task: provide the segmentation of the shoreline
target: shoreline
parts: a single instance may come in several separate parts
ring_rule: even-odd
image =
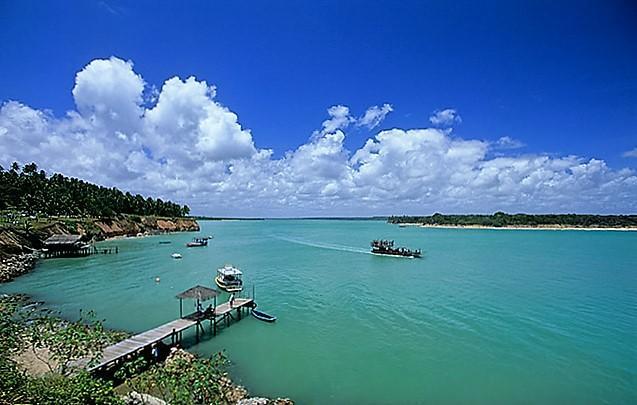
[[[220,385],[222,397],[229,403],[240,405],[293,405],[294,401],[287,397],[267,397],[251,394],[245,386],[237,383],[227,369],[216,377],[216,383]],[[12,358],[21,370],[32,377],[37,378],[53,373],[46,365],[53,362],[48,348],[35,349],[31,347],[25,346],[19,351],[12,354]],[[163,400],[149,393],[139,393],[127,386],[127,380],[135,378],[149,370],[144,370],[140,374],[126,378],[117,385],[113,387],[114,391],[120,394],[120,398],[126,403],[137,404],[140,397],[143,403],[168,404]],[[164,367],[169,367],[177,359],[185,360],[189,364],[205,357],[199,355],[179,346],[180,345],[170,346],[169,352],[166,358],[156,363]],[[4,300],[15,300],[20,302],[20,310],[23,311],[27,308],[35,308],[39,311],[50,311],[45,301],[35,301],[30,295],[19,293],[0,293],[0,303]],[[119,341],[132,334],[128,331],[109,328],[104,328],[104,331]],[[51,317],[61,322],[72,322],[72,320],[62,317],[57,313]],[[143,402],[144,397],[148,402]]]
[[[32,271],[40,258],[41,250],[44,241],[49,237],[56,234],[67,235],[81,235],[84,241],[94,243],[157,235],[187,232],[200,232],[200,227],[195,219],[187,217],[179,218],[132,216],[122,216],[109,218],[83,218],[64,221],[58,218],[48,218],[36,221],[33,230],[29,231],[14,226],[0,227],[0,284]]]
[[[415,227],[426,228],[449,229],[472,229],[495,230],[513,230],[552,231],[610,231],[633,232],[637,231],[637,227],[576,227],[572,226],[550,225],[528,226],[505,226],[501,227],[477,225],[443,225],[433,224],[411,223],[389,223],[392,225],[396,225],[399,227]]]
[[[39,259],[39,252],[33,252],[29,253],[24,253],[8,254],[1,259],[0,266],[0,284],[12,281],[14,279],[30,272],[34,269]]]
[[[144,233],[140,236],[134,235],[117,235],[105,237],[105,238],[96,242],[96,243],[103,242],[115,241],[120,240],[139,239],[154,236],[170,235],[183,233],[194,232],[199,232],[195,230],[185,230],[183,231],[170,231],[148,232]]]

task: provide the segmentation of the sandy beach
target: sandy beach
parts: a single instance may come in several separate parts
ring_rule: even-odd
[[[578,227],[554,225],[526,226],[513,226],[495,227],[476,225],[437,225],[414,223],[403,223],[399,224],[394,224],[400,227],[415,227],[430,228],[453,229],[477,229],[500,230],[541,230],[570,231],[576,230],[581,231],[637,231],[637,227]]]

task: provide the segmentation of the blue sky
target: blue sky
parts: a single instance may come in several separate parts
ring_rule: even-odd
[[[271,149],[270,161],[279,163],[289,154],[316,141],[330,106],[345,105],[355,120],[371,106],[391,105],[392,111],[373,129],[353,122],[335,130],[344,132],[339,153],[350,158],[383,129],[428,129],[433,112],[452,108],[461,118],[441,130],[447,140],[481,141],[486,146],[474,169],[497,157],[542,156],[557,159],[576,156],[584,161],[602,160],[611,174],[637,169],[637,158],[629,155],[637,146],[637,5],[628,1],[551,2],[547,1],[455,2],[326,1],[304,2],[156,2],[82,1],[76,2],[0,1],[0,102],[14,101],[35,111],[48,111],[46,120],[54,135],[68,111],[82,110],[72,92],[77,76],[92,60],[115,57],[132,63],[132,71],[144,78],[144,96],[160,90],[164,82],[175,75],[185,80],[189,75],[216,87],[216,101],[236,114],[241,128],[250,131],[255,151]],[[454,195],[453,186],[441,197],[413,196],[414,191],[394,190],[395,204],[388,206],[378,202],[384,195],[364,189],[359,178],[347,183],[349,173],[339,177],[337,202],[313,205],[278,197],[264,205],[248,202],[247,214],[336,214],[355,214],[355,207],[373,200],[363,211],[370,214],[441,211],[487,211],[498,209],[536,211],[634,212],[634,173],[625,175],[613,193],[626,196],[603,205],[586,200],[571,205],[526,190],[515,199],[496,197],[508,191],[501,183],[490,204],[450,202]],[[3,166],[10,159],[43,161],[44,167],[151,194],[156,193],[192,204],[202,213],[242,214],[239,210],[220,207],[223,188],[150,187],[157,179],[140,180],[133,169],[108,176],[59,160],[7,150],[0,154]],[[27,138],[5,108],[5,138],[5,150]],[[171,161],[170,156],[160,156],[145,140],[142,149],[157,161]],[[216,152],[212,160],[226,163],[214,169],[227,172],[231,162]],[[333,178],[329,172],[320,184],[309,178],[305,183],[324,188]],[[249,195],[250,185],[232,183],[232,190]],[[449,183],[416,183],[421,188],[441,189]],[[110,139],[96,129],[82,134],[99,139]],[[499,148],[496,143],[505,136],[510,142],[516,148]],[[122,149],[122,162],[134,152],[132,144]],[[593,187],[598,191],[614,179],[597,180]],[[126,132],[111,126],[104,130],[112,135]],[[140,106],[151,109],[155,103],[145,98]],[[271,196],[282,192],[278,185],[269,191]],[[199,163],[211,161],[210,155],[203,156]],[[360,161],[348,169],[358,171]],[[305,179],[299,172],[294,181]]]

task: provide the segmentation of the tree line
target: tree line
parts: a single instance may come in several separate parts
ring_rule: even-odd
[[[107,217],[119,214],[147,215],[173,217],[180,216],[187,216],[191,209],[186,205],[182,206],[170,201],[164,201],[160,199],[146,198],[139,194],[133,195],[129,191],[125,193],[115,187],[111,188],[100,186],[72,177],[67,177],[58,173],[48,176],[44,170],[39,170],[35,163],[28,164],[21,168],[15,161],[8,170],[0,166],[0,210],[14,210],[24,212],[30,215]]]
[[[438,213],[428,216],[390,216],[387,222],[395,224],[414,223],[428,225],[467,226],[484,226],[488,227],[527,226],[531,227],[540,226],[561,226],[595,228],[616,227],[637,227],[637,215],[599,215],[577,214],[509,214],[502,212],[497,212],[492,215],[445,215]]]

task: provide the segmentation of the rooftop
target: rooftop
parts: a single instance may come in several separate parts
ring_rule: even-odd
[[[196,299],[204,301],[212,298],[220,294],[214,289],[199,285],[197,285],[183,292],[178,294],[176,297],[180,299]]]
[[[238,269],[230,265],[227,265],[223,267],[218,269],[217,272],[225,276],[233,276],[242,275],[242,272]]]
[[[63,245],[74,244],[80,241],[82,236],[80,235],[70,235],[56,234],[58,235],[53,235],[45,240],[44,243],[46,245]]]

